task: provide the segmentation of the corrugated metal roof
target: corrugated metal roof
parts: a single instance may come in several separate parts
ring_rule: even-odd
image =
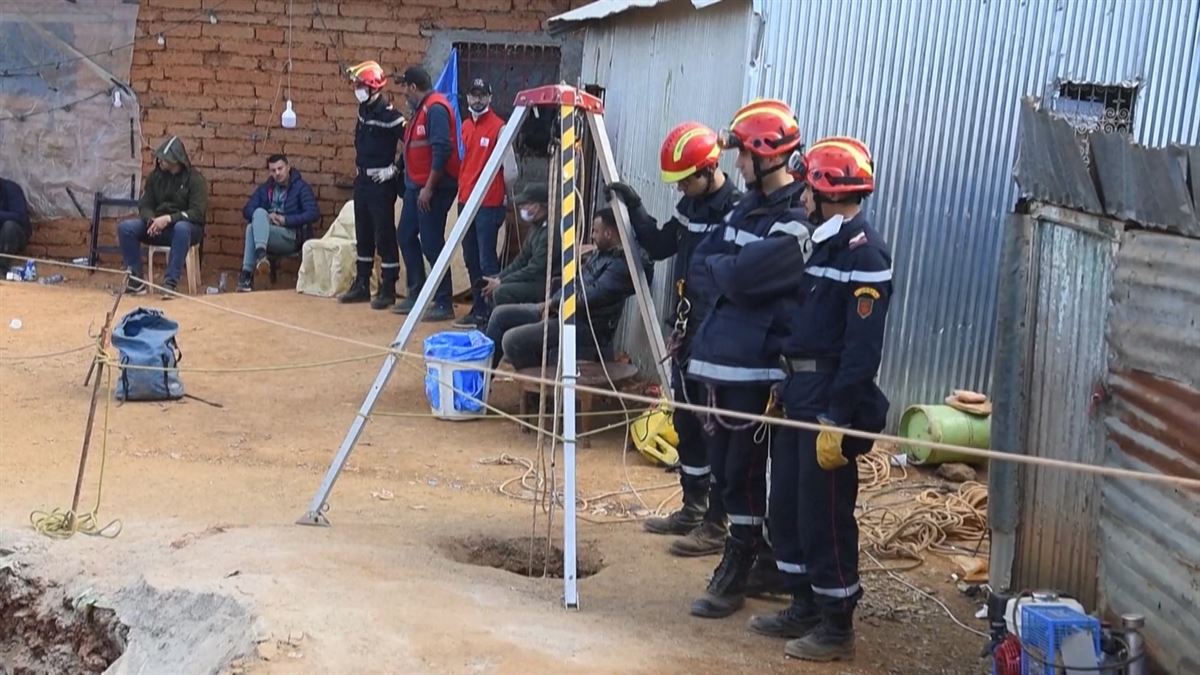
[[[1200,241],[1158,232],[1128,231],[1117,257],[1107,338],[1110,352],[1109,401],[1104,410],[1108,433],[1108,463],[1126,468],[1200,478],[1200,383]],[[1101,551],[1099,580],[1104,608],[1114,614],[1134,612],[1147,617],[1146,635],[1152,655],[1168,673],[1200,673],[1200,614],[1195,609],[1200,606],[1200,493],[1130,480],[1104,480],[1100,513]]]
[[[1065,120],[1055,117],[1045,110],[1039,110],[1035,99],[1029,98],[1022,103],[1020,114],[1018,151],[1013,173],[1021,195],[1025,198],[1078,209],[1096,214],[1103,214],[1103,208],[1089,172],[1081,154],[1074,129]]]
[[[1105,211],[1116,219],[1135,221],[1145,226],[1193,237],[1200,237],[1200,222],[1194,212],[1186,174],[1186,154],[1182,148],[1152,149],[1132,144],[1123,134],[1092,134],[1090,144],[1093,157],[1093,167],[1103,198]]]
[[[549,33],[554,34],[576,29],[589,22],[607,18],[637,8],[651,8],[656,6],[673,2],[679,2],[683,0],[597,0],[578,8],[550,18],[547,22],[547,29]],[[717,4],[723,0],[690,0],[691,5],[697,9]]]

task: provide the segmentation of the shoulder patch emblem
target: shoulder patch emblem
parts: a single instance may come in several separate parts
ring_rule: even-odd
[[[865,232],[861,232],[849,241],[848,245],[851,250],[855,249],[867,243],[867,238]]]
[[[864,286],[856,289],[853,294],[856,298],[868,296],[876,300],[880,298],[880,293],[874,288],[868,286]]]
[[[880,298],[880,294],[876,289],[866,286],[858,287],[854,292],[854,296],[857,300],[856,305],[856,312],[861,319],[865,319],[869,318],[873,311],[875,301]]]

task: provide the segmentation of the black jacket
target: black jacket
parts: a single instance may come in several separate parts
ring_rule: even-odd
[[[596,336],[601,345],[605,345],[611,340],[622,313],[626,300],[635,293],[633,280],[623,249],[615,247],[605,251],[596,251],[586,258],[580,271],[579,286],[576,290],[577,317],[582,331],[595,330]],[[549,300],[550,308],[558,307],[562,292],[560,288]],[[643,268],[648,278],[652,270],[652,262],[642,255]],[[590,340],[590,335],[584,336]]]
[[[16,222],[24,232],[27,239],[32,238],[32,226],[29,214],[27,202],[23,191],[18,184],[10,180],[0,178],[0,224],[9,221]]]

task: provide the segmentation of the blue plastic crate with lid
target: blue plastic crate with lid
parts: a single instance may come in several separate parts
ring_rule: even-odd
[[[1044,605],[1034,603],[1021,606],[1021,641],[1024,648],[1022,656],[1022,675],[1063,675],[1067,672],[1060,651],[1065,640],[1075,633],[1082,632],[1089,634],[1095,656],[1100,657],[1101,624],[1097,618],[1083,614],[1070,607],[1050,604]]]

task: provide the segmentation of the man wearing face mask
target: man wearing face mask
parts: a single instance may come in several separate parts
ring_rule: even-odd
[[[558,253],[558,242],[560,238],[557,228],[548,227],[546,221],[548,210],[548,190],[546,185],[535,183],[526,186],[515,198],[521,219],[532,227],[517,257],[494,277],[485,277],[482,293],[494,306],[523,303],[538,303],[546,300],[546,275],[557,276],[561,267],[561,257]],[[547,266],[548,249],[554,247],[550,262],[552,266]]]
[[[366,61],[350,68],[348,72],[359,104],[355,138],[356,160],[358,171],[354,184],[354,210],[357,254],[355,279],[350,289],[338,299],[342,303],[358,303],[370,301],[372,309],[386,309],[395,302],[395,286],[398,280],[400,263],[395,231],[395,209],[397,168],[395,164],[398,145],[405,129],[403,116],[391,106],[381,92],[388,81],[381,66],[373,61]],[[377,250],[381,261],[381,282],[375,298],[370,295],[369,285]]]
[[[425,69],[413,66],[405,71],[401,84],[412,114],[404,136],[405,190],[398,235],[400,250],[404,257],[408,295],[392,309],[399,314],[408,314],[415,306],[416,298],[426,280],[425,260],[432,265],[443,249],[447,214],[457,194],[457,182],[460,170],[457,123],[449,100],[442,94],[432,90],[431,78]],[[442,321],[454,319],[451,275],[448,270],[434,295],[434,305],[425,311],[424,321]]]
[[[463,255],[473,289],[472,311],[452,325],[457,328],[486,328],[489,311],[487,301],[482,292],[484,277],[494,277],[499,271],[497,252],[498,232],[505,219],[505,186],[502,169],[487,188],[481,204],[463,241]],[[485,81],[477,78],[472,83],[467,94],[470,116],[463,121],[462,135],[465,153],[461,168],[458,195],[460,213],[464,210],[466,202],[481,176],[485,165],[497,146],[504,120],[490,108],[492,91]]]
[[[715,298],[701,295],[687,279],[690,260],[697,246],[711,231],[719,227],[742,194],[718,166],[720,151],[717,132],[696,122],[684,122],[670,131],[660,149],[660,165],[663,182],[675,184],[682,196],[676,206],[676,214],[661,224],[648,214],[639,195],[629,186],[620,182],[609,185],[612,192],[626,204],[637,239],[646,253],[656,260],[674,257],[672,278],[677,299],[670,345],[673,361],[673,388],[676,401],[701,403],[703,387],[684,377],[690,339],[699,327]],[[685,535],[670,545],[670,553],[682,556],[712,555],[722,552],[727,529],[720,493],[715,490],[699,417],[690,411],[675,409],[673,413],[673,425],[679,437],[678,447],[683,503],[682,508],[665,517],[646,519],[643,527],[652,534]]]

